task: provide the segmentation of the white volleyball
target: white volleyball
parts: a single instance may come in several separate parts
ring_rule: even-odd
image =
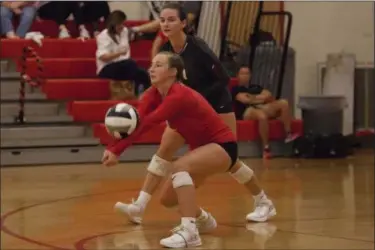
[[[122,139],[127,137],[134,132],[139,125],[139,116],[137,110],[132,105],[125,103],[119,103],[108,109],[107,113],[106,113],[104,122],[107,130],[109,134],[110,134],[117,139]]]

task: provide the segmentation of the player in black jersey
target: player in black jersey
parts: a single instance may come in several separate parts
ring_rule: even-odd
[[[199,38],[187,35],[184,31],[186,24],[186,15],[179,4],[173,3],[169,3],[164,6],[161,12],[160,19],[161,29],[169,41],[162,48],[163,51],[170,51],[178,54],[183,58],[185,66],[185,79],[184,83],[197,91],[203,95],[230,128],[236,133],[236,122],[235,115],[232,109],[232,103],[231,96],[228,89],[229,77],[219,60],[204,41]],[[138,224],[141,223],[144,210],[152,195],[164,177],[168,176],[169,169],[173,158],[175,154],[184,144],[183,138],[175,131],[167,126],[162,138],[158,151],[153,157],[147,169],[148,171],[144,185],[137,200],[131,204],[127,204],[119,202],[115,204],[115,209],[127,215],[131,221]],[[246,219],[249,221],[255,221],[262,222],[277,214],[273,204],[267,197],[263,191],[259,186],[256,178],[251,169],[242,162],[238,160],[230,171],[232,175],[239,183],[244,184],[255,199],[255,211],[247,215]],[[200,232],[208,231],[216,228],[216,221],[211,215],[202,209],[200,214],[197,214],[197,222]],[[171,186],[170,178],[165,182],[161,203],[168,207],[172,207],[178,204],[174,189]],[[201,185],[204,179],[193,176],[194,182],[197,187]]]

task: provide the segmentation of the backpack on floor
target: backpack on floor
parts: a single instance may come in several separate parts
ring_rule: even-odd
[[[297,139],[294,143],[294,154],[296,157],[309,158],[343,158],[353,153],[352,152],[351,142],[349,138],[341,134],[321,135],[305,134]]]

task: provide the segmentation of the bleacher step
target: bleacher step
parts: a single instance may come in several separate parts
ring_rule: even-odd
[[[71,116],[63,114],[59,114],[61,115],[38,116],[31,116],[25,117],[26,119],[25,123],[28,124],[42,124],[61,123],[69,123],[73,122],[73,118]],[[3,117],[3,115],[0,119],[1,124],[14,124],[15,122],[15,118],[16,114],[13,116],[9,116]]]
[[[90,128],[82,125],[82,126],[75,125],[71,126],[60,126],[27,126],[9,127],[5,127],[1,128],[1,136],[2,140],[38,139],[53,139],[70,138],[90,136],[92,135],[89,132]]]
[[[99,145],[99,141],[96,139],[92,137],[78,137],[74,138],[61,138],[55,139],[57,138],[45,139],[44,138],[38,139],[39,138],[33,139],[27,139],[5,140],[1,140],[1,148],[3,149],[16,148],[26,148],[45,147],[49,147],[72,146],[92,146]]]
[[[1,59],[0,62],[0,71],[1,73],[10,72],[16,72],[17,70],[17,66],[14,60],[10,59]]]
[[[36,92],[37,93],[26,93],[25,98],[26,101],[38,101],[45,100],[46,98],[44,94]],[[20,94],[18,93],[9,93],[1,92],[1,101],[18,101],[20,97]]]
[[[19,72],[11,71],[4,71],[6,72],[1,72],[1,79],[4,80],[14,80],[18,79],[19,81],[20,77],[20,73]]]
[[[61,105],[58,103],[26,103],[24,108],[25,110],[25,116],[42,116],[53,115],[57,115],[61,109]],[[7,117],[16,115],[19,111],[19,103],[2,103],[1,106],[1,116]]]
[[[2,97],[3,95],[12,94],[18,94],[20,89],[20,79],[1,79],[1,83],[0,85]],[[30,93],[41,93],[41,92],[40,88],[30,86],[29,84],[25,84],[25,92],[27,96]]]

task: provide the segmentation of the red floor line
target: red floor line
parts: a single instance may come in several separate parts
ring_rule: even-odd
[[[53,245],[40,241],[18,234],[14,232],[10,229],[5,226],[5,220],[11,216],[29,209],[36,207],[59,202],[88,197],[104,195],[122,192],[130,192],[139,191],[139,189],[125,189],[127,190],[122,190],[106,192],[94,194],[89,194],[64,198],[50,201],[43,202],[23,207],[18,208],[14,210],[12,210],[1,215],[0,222],[0,230],[5,233],[13,237],[26,242],[40,246],[49,248],[55,250],[74,250],[76,249],[65,248]],[[91,237],[89,236],[83,239],[83,240]]]

